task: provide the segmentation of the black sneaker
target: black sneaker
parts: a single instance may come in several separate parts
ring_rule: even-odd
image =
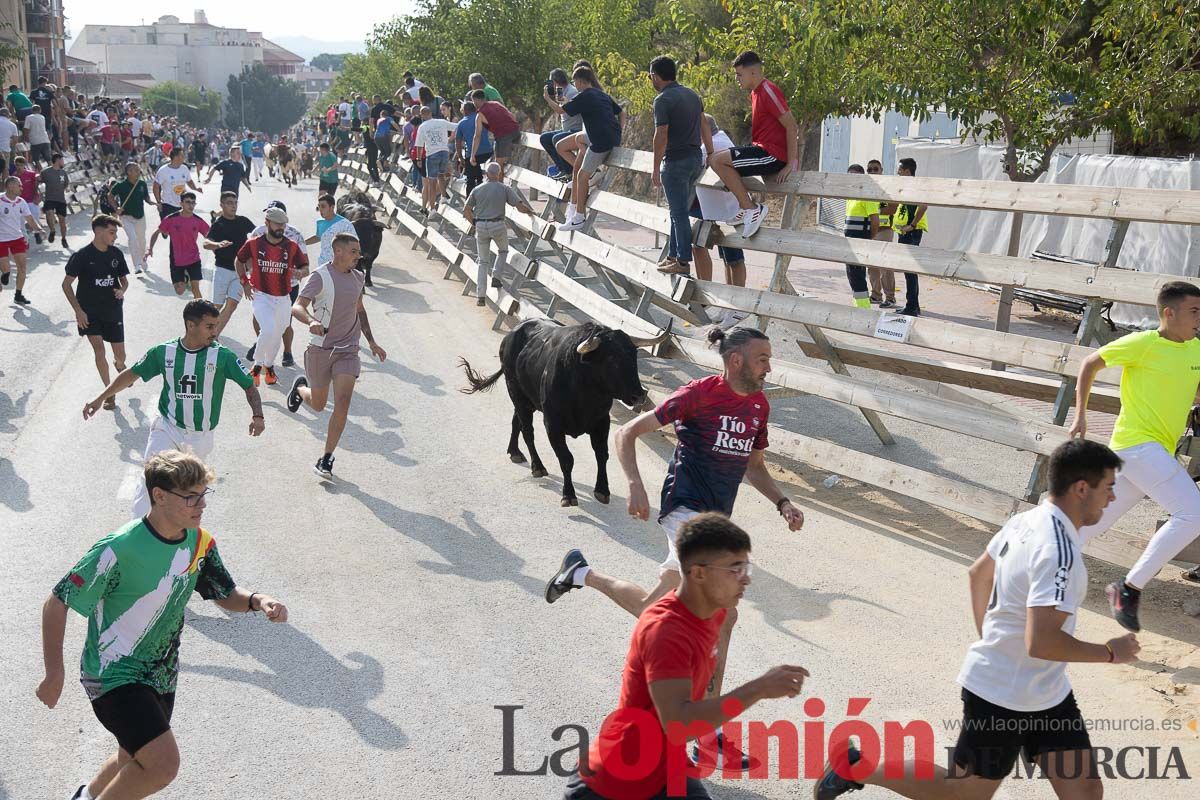
[[[491,287],[496,288],[503,288],[503,283],[499,277],[491,277]]]
[[[878,304],[881,309],[887,309],[894,308],[896,304],[895,301],[886,299],[882,302]]]
[[[39,233],[35,233],[35,242],[39,245],[43,243],[43,239],[41,234]]]
[[[86,785],[80,785],[76,791],[72,796],[71,800],[78,800],[83,797]]]
[[[365,287],[373,287],[373,285],[370,271],[368,269],[365,274],[365,279],[364,283]]]
[[[813,787],[813,800],[832,800],[845,793],[863,789],[864,785],[839,775],[835,771],[832,759],[826,764],[825,772],[822,777]],[[858,749],[852,745],[847,745],[846,762],[850,765],[856,764],[861,757]]]
[[[52,228],[48,233],[48,241],[52,243],[55,239],[55,232]]]
[[[65,236],[61,238],[61,245],[63,249],[69,249],[69,245],[67,240]]]
[[[292,353],[288,352],[285,352],[281,361],[281,367],[291,367],[295,366],[295,362]]]
[[[11,273],[9,272],[0,273],[0,285],[8,285],[10,281]]]
[[[740,753],[731,746],[727,748],[725,738],[719,731],[716,735],[716,763],[713,768],[712,773],[725,770],[747,772],[759,764],[758,759],[752,759],[748,753]],[[699,764],[701,760],[701,747],[699,741],[693,743],[691,758],[693,764]],[[725,765],[726,749],[733,763]]]
[[[1118,581],[1106,586],[1106,592],[1110,605],[1111,612],[1115,620],[1124,628],[1135,633],[1140,631],[1140,626],[1138,618],[1138,609],[1141,591],[1128,586],[1124,581]]]
[[[19,304],[24,305],[30,305],[31,302],[20,290],[15,293],[14,301]]]
[[[330,454],[326,454],[317,461],[314,467],[315,473],[326,479],[332,479],[333,475],[333,467],[334,457]]]
[[[899,313],[903,315],[912,316],[920,316],[921,312],[919,307],[913,307],[905,306]]]
[[[256,343],[247,351],[246,356],[246,361],[251,362],[254,360],[256,348]]]
[[[300,387],[309,385],[304,375],[297,377],[293,382],[286,400],[288,410],[293,413],[297,412],[303,402],[302,396],[298,390]]]
[[[545,598],[548,603],[553,603],[567,592],[577,588],[573,582],[573,575],[578,568],[589,565],[579,549],[571,549],[565,556],[556,575],[548,582],[545,592]]]

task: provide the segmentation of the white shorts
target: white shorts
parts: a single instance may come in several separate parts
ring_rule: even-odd
[[[172,449],[192,453],[203,460],[212,452],[214,440],[213,430],[201,432],[183,430],[159,414],[152,424],[144,454],[144,462],[159,453]],[[144,480],[139,480],[135,492],[132,511],[134,518],[145,516],[149,512],[151,505],[149,496]]]
[[[236,270],[219,267],[214,267],[212,302],[219,307],[223,306],[226,300],[231,300],[238,304],[243,298],[243,290]]]
[[[660,572],[670,571],[681,572],[681,566],[676,547],[676,541],[679,530],[684,523],[702,513],[686,507],[677,507],[659,522],[667,537],[668,551],[667,559],[660,566]]]

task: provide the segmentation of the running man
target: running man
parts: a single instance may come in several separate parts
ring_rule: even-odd
[[[200,193],[204,192],[192,180],[190,170],[184,163],[184,148],[176,147],[171,150],[169,163],[161,166],[155,175],[152,189],[155,201],[159,208],[161,218],[165,219],[168,215],[182,211],[183,195],[189,189]]]
[[[11,176],[5,179],[3,196],[0,196],[0,286],[8,285],[11,273],[10,256],[16,264],[17,274],[14,301],[22,305],[29,305],[31,301],[23,294],[26,276],[28,244],[26,229],[41,232],[42,228],[33,215],[28,204],[20,195],[22,183],[19,177]]]
[[[119,224],[116,218],[108,215],[97,215],[91,222],[93,237],[91,243],[72,254],[66,265],[62,289],[74,312],[79,334],[86,337],[93,350],[96,368],[105,387],[111,382],[105,350],[106,341],[112,349],[114,366],[118,374],[124,370],[126,358],[123,322],[123,299],[128,287],[129,270],[123,254],[115,245]],[[115,397],[108,397],[103,408],[111,410],[116,408]],[[76,280],[79,287],[72,288]]]
[[[282,337],[283,356],[279,366],[290,367],[295,365],[292,348],[294,336],[292,324],[293,318],[288,314],[287,325]],[[293,242],[307,255],[306,240],[303,234],[295,227],[289,223],[284,226],[283,233],[284,237]],[[301,274],[294,270],[291,282],[290,302],[294,303],[298,296]],[[264,213],[273,207],[287,213],[286,203],[279,200],[272,200],[266,206]],[[250,234],[250,238],[266,235],[268,227],[264,224],[259,224]],[[247,362],[254,362],[256,345],[252,345],[248,350],[245,358]],[[252,316],[252,324],[256,339],[261,332],[258,320]]]
[[[283,334],[289,328],[291,303],[290,293],[293,274],[307,274],[308,260],[302,246],[284,236],[284,230],[289,218],[283,209],[271,206],[265,213],[265,232],[261,235],[252,235],[238,251],[235,264],[243,290],[244,297],[253,302],[253,311],[259,330],[254,350],[253,382],[257,386],[264,377],[268,385],[276,384],[275,359],[283,342]]]
[[[154,346],[133,366],[120,372],[101,394],[83,407],[84,420],[93,417],[108,398],[133,385],[139,380],[147,381],[162,376],[163,384],[158,403],[159,415],[152,424],[145,451],[145,461],[165,450],[188,450],[205,459],[213,449],[213,433],[220,419],[225,383],[231,379],[242,388],[252,413],[248,431],[250,436],[260,436],[265,426],[260,395],[250,375],[235,354],[216,341],[219,309],[208,300],[191,300],[185,306],[183,312],[185,332],[183,337]],[[150,498],[145,486],[139,484],[133,503],[133,517],[145,516],[150,507]]]
[[[313,468],[323,478],[332,479],[333,454],[344,430],[355,384],[361,370],[359,351],[361,338],[365,336],[371,351],[382,363],[386,357],[386,351],[375,342],[363,302],[364,275],[355,268],[361,255],[360,242],[352,233],[340,233],[333,238],[333,262],[324,263],[306,279],[291,310],[292,316],[308,327],[312,336],[304,357],[305,375],[295,378],[287,398],[287,409],[294,413],[305,403],[318,414],[325,409],[331,384],[334,392],[334,408],[328,424],[324,453]]]
[[[209,168],[205,183],[211,182],[214,172],[221,172],[221,190],[223,196],[227,191],[238,195],[241,184],[246,186],[248,192],[252,192],[249,176],[249,167],[242,159],[242,149],[237,145],[232,145],[229,150],[229,157],[216,163]]]
[[[318,173],[318,195],[336,195],[338,181],[337,156],[332,152],[329,143],[320,143],[319,148],[319,155],[317,159]]]
[[[1200,489],[1174,455],[1194,403],[1200,402],[1200,341],[1195,337],[1200,324],[1200,287],[1185,281],[1172,281],[1163,285],[1156,299],[1160,323],[1158,329],[1128,334],[1102,347],[1083,361],[1077,381],[1075,418],[1069,432],[1072,437],[1087,435],[1086,411],[1092,385],[1099,371],[1107,367],[1122,367],[1120,382],[1121,407],[1109,445],[1124,462],[1115,489],[1116,498],[1093,528],[1084,531],[1085,539],[1106,531],[1147,495],[1170,513],[1170,520],[1154,534],[1144,552],[1124,579],[1105,588],[1115,620],[1129,631],[1140,631],[1139,602],[1144,586],[1173,558],[1200,534]],[[1195,581],[1194,572],[1184,574]]]
[[[352,236],[357,240],[357,234],[352,223],[344,217],[336,212],[336,202],[333,196],[328,194],[322,194],[318,199],[317,209],[320,216],[316,223],[317,233],[304,240],[305,245],[320,243],[320,251],[317,264],[323,266],[333,261],[333,241],[336,236],[344,233]]]
[[[242,297],[241,285],[235,267],[236,253],[246,241],[255,227],[253,222],[243,216],[238,215],[238,196],[234,191],[222,192],[220,200],[221,214],[214,219],[207,238],[218,245],[213,248],[215,264],[213,282],[213,302],[222,306],[217,330],[219,336],[227,324]]]
[[[45,186],[42,208],[45,215],[49,242],[54,242],[56,222],[61,234],[61,245],[63,249],[69,249],[67,238],[67,221],[68,211],[66,199],[66,193],[70,185],[68,173],[64,170],[65,160],[61,153],[54,152],[50,160],[51,166],[43,169],[38,178],[39,183]]]
[[[170,278],[177,295],[182,295],[189,281],[193,299],[201,299],[202,262],[197,240],[207,236],[211,226],[200,216],[195,214],[196,196],[192,191],[181,194],[182,208],[180,212],[163,217],[158,228],[152,236],[146,254],[147,260],[153,257],[153,248],[160,235],[169,236],[169,245],[172,256],[170,260]],[[206,240],[205,249],[213,249]]]
[[[805,515],[781,491],[769,473],[765,460],[769,403],[762,391],[766,375],[770,372],[771,345],[767,335],[753,328],[739,328],[727,334],[715,326],[708,334],[709,343],[718,345],[725,367],[724,373],[693,381],[680,388],[655,409],[640,415],[615,432],[616,453],[629,483],[628,513],[636,519],[648,520],[650,505],[637,463],[636,440],[670,423],[679,438],[662,487],[658,522],[667,537],[667,558],[660,566],[659,582],[650,593],[630,582],[605,575],[592,568],[578,549],[569,550],[556,576],[547,585],[545,596],[550,604],[570,590],[584,586],[594,588],[637,617],[680,583],[680,562],[675,548],[678,532],[686,521],[708,510],[730,515],[743,477],[772,503],[791,531],[801,530]],[[713,679],[713,694],[720,695],[730,636],[738,614],[732,609],[721,630],[720,649]]]
[[[618,704],[592,743],[585,765],[569,780],[562,800],[621,800],[625,798],[666,799],[669,787],[669,749],[675,745],[667,740],[668,725],[704,725],[716,729],[761,700],[798,697],[809,674],[802,666],[779,665],[722,697],[706,692],[719,662],[717,643],[725,622],[751,583],[750,536],[720,513],[698,514],[680,527],[677,541],[680,575],[677,588],[652,604],[639,616],[626,657]],[[686,777],[686,800],[708,800],[709,794],[698,778]],[[637,762],[637,778],[630,778],[630,765]],[[647,714],[659,724],[641,725]],[[706,763],[712,763],[711,749],[706,755]]]
[[[186,605],[193,591],[230,613],[262,611],[271,623],[285,623],[289,617],[286,606],[269,595],[238,587],[224,565],[213,535],[199,526],[216,475],[195,455],[170,450],[148,460],[143,473],[151,504],[148,515],[129,522],[98,541],[54,588],[42,606],[42,637],[45,675],[35,694],[51,710],[58,704],[66,677],[62,654],[68,608],[89,619],[88,630],[80,665],[80,680],[97,719],[115,737],[118,747],[90,782],[77,788],[72,800],[99,798],[146,798],[171,784],[179,768],[180,752],[170,726],[178,679],[180,646]]]
[[[790,173],[799,171],[798,148],[798,127],[780,88],[763,76],[763,61],[754,51],[745,51],[736,58],[733,65],[738,86],[751,94],[751,145],[733,148],[713,154],[708,163],[738,200],[740,210],[725,223],[732,225],[743,224],[742,236],[749,238],[755,234],[766,217],[767,206],[753,201],[742,180],[743,176],[771,176],[774,181],[782,183]]]
[[[830,754],[830,764],[812,792],[815,800],[829,800],[872,783],[906,797],[923,800],[989,800],[1012,771],[1020,755],[1038,764],[1059,798],[1100,798],[1103,793],[1086,724],[1077,705],[1066,671],[1068,663],[1131,663],[1141,647],[1132,633],[1098,644],[1074,637],[1079,610],[1087,594],[1088,574],[1081,550],[1090,537],[1087,526],[1094,526],[1111,506],[1122,458],[1098,442],[1076,439],[1057,446],[1049,461],[1049,495],[1039,506],[1011,517],[968,571],[970,596],[979,640],[970,646],[958,677],[963,704],[963,720],[953,753],[954,775],[936,763],[908,761],[901,777],[886,777],[882,763],[862,778],[849,771],[861,756],[855,747]]]

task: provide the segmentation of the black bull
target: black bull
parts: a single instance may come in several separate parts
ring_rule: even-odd
[[[336,211],[352,223],[359,241],[361,253],[357,267],[365,272],[367,286],[372,286],[371,269],[379,253],[382,239],[382,232],[386,226],[381,222],[375,220],[376,207],[369,196],[362,192],[353,192],[338,198]]]
[[[459,359],[471,387],[460,390],[468,394],[489,390],[503,374],[514,409],[508,452],[512,463],[526,462],[516,440],[520,432],[531,456],[531,475],[539,478],[548,474],[534,446],[533,411],[542,411],[547,436],[558,460],[563,477],[562,507],[579,505],[571,478],[574,461],[565,438],[588,434],[598,463],[594,495],[601,503],[609,503],[610,493],[606,468],[611,407],[615,398],[631,408],[640,405],[647,396],[638,376],[637,347],[649,345],[662,339],[635,339],[622,332],[591,323],[568,327],[533,319],[519,325],[505,336],[500,346],[501,369],[489,377],[482,377],[465,360]]]

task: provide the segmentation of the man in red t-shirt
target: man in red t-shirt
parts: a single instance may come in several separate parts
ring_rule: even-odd
[[[677,543],[681,567],[680,586],[646,609],[638,619],[625,662],[617,709],[603,723],[584,763],[568,783],[563,800],[642,800],[684,796],[690,800],[706,800],[710,797],[699,779],[692,776],[682,749],[688,737],[713,738],[706,735],[760,700],[798,696],[809,673],[801,667],[786,665],[776,667],[723,696],[705,696],[718,659],[718,635],[725,617],[735,608],[751,581],[750,536],[724,516],[716,512],[698,515],[682,525]],[[667,738],[674,726],[690,727],[681,739]],[[698,760],[707,768],[714,764],[711,749]],[[658,753],[657,759],[647,764],[647,753]],[[730,700],[737,713],[726,713]],[[678,793],[686,784],[686,795]]]
[[[235,266],[242,284],[245,298],[252,301],[254,317],[260,327],[254,350],[255,362],[252,371],[254,382],[258,386],[264,371],[267,385],[276,384],[275,358],[281,348],[283,333],[289,327],[291,303],[290,293],[292,276],[302,277],[307,274],[308,260],[303,248],[283,234],[289,220],[287,214],[282,208],[272,207],[265,211],[266,233],[249,238],[238,251]]]
[[[798,151],[798,126],[779,87],[764,77],[761,59],[754,51],[744,51],[733,63],[737,82],[741,88],[751,93],[752,125],[750,146],[736,147],[711,155],[708,163],[738,200],[740,208],[736,215],[725,221],[732,225],[743,224],[743,236],[748,238],[758,230],[766,216],[767,205],[754,203],[742,180],[742,176],[773,176],[774,181],[781,182],[791,173],[799,170]]]
[[[477,166],[478,149],[483,138],[483,132],[485,128],[493,140],[494,158],[501,167],[500,180],[503,180],[503,168],[511,157],[520,133],[520,126],[514,115],[500,102],[487,100],[484,90],[477,90],[471,93],[471,100],[478,113],[475,122],[475,131],[470,154],[470,165]]]
[[[804,524],[804,513],[784,495],[766,468],[767,426],[770,408],[762,387],[770,368],[771,345],[767,336],[755,328],[740,328],[728,334],[716,327],[709,334],[710,343],[718,345],[725,367],[725,373],[690,382],[673,393],[665,402],[621,427],[615,435],[615,450],[629,483],[628,513],[635,518],[649,520],[649,500],[638,469],[635,446],[638,438],[671,424],[679,441],[663,484],[657,520],[667,538],[668,555],[660,567],[658,584],[648,592],[636,584],[595,571],[578,549],[570,550],[544,592],[551,604],[573,589],[586,586],[599,591],[636,617],[679,584],[681,571],[677,548],[678,535],[687,521],[707,511],[731,515],[741,481],[746,480],[774,505],[790,530],[799,531]],[[738,612],[731,610],[721,630],[712,692],[720,695],[726,653]],[[739,761],[745,770],[752,766],[747,758],[738,756],[730,750],[721,757],[734,768]]]

